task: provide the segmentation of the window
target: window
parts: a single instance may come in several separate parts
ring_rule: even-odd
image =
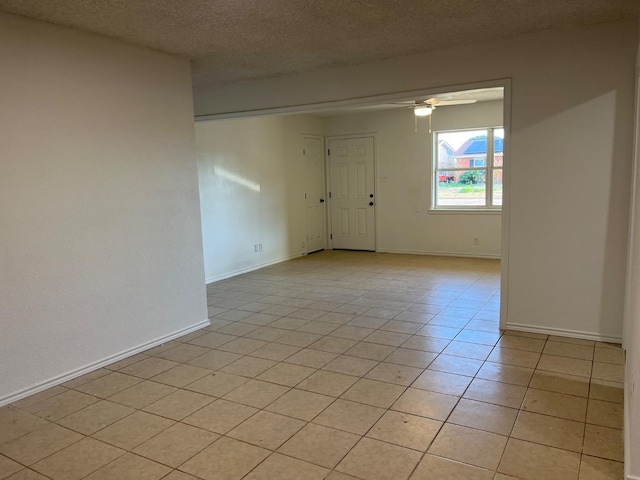
[[[442,131],[434,133],[435,145],[433,175],[434,183],[432,204],[434,209],[448,210],[463,209],[481,209],[500,210],[502,205],[503,153],[504,137],[504,129],[500,127],[458,131]]]

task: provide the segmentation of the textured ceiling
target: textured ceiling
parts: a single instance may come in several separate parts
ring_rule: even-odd
[[[52,23],[74,27],[164,51],[187,56],[193,60],[194,84],[225,83],[255,78],[273,76],[323,67],[355,64],[455,45],[507,37],[557,27],[604,22],[629,17],[637,18],[638,0],[305,0],[0,0],[0,10]]]

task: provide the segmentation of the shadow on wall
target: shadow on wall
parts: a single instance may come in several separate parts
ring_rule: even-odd
[[[609,148],[613,159],[613,163],[610,170],[608,209],[609,213],[606,231],[606,248],[604,260],[604,271],[603,278],[607,279],[615,276],[619,278],[619,282],[603,282],[603,290],[602,295],[605,300],[602,305],[600,322],[602,331],[606,331],[614,328],[618,331],[618,322],[622,322],[624,315],[624,305],[626,281],[626,269],[632,267],[626,264],[628,248],[631,187],[633,182],[632,173],[633,152],[631,148],[633,144],[633,131],[630,127],[631,123],[622,119],[633,117],[634,112],[633,103],[622,98],[613,91],[606,95],[610,99],[609,108],[614,109],[615,120],[609,125],[613,130],[613,141]],[[614,308],[619,309],[619,316],[611,319],[608,314]]]
[[[602,91],[606,86],[595,84],[569,92],[554,91],[553,85],[536,86],[540,91],[514,91],[514,111],[523,96],[546,94],[550,100],[513,116],[512,148],[518,155],[513,154],[511,192],[519,192],[511,197],[511,230],[510,247],[512,272],[528,272],[528,279],[510,290],[510,302],[523,304],[522,296],[550,299],[537,313],[532,324],[582,333],[596,333],[613,340],[621,337],[624,300],[626,253],[629,203],[629,174],[631,166],[630,130],[623,120],[631,116],[631,109],[615,90]],[[517,310],[510,310],[510,318],[517,318]]]

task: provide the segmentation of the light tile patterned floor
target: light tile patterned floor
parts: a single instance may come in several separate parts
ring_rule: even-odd
[[[568,338],[499,331],[499,266],[498,261],[337,251],[319,253],[210,285],[207,290],[211,326],[0,409],[0,479],[20,480],[43,479],[230,480],[331,480],[562,479],[622,479],[622,405],[623,353],[618,346]]]

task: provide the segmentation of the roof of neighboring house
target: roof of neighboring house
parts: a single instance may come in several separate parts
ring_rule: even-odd
[[[478,136],[469,139],[453,153],[455,157],[461,157],[484,154],[487,152],[487,136]],[[504,141],[503,138],[495,137],[494,140],[494,153],[502,153]]]
[[[439,142],[439,146],[444,148],[450,152],[450,153],[454,153],[454,149],[455,150],[446,140],[440,140]]]

